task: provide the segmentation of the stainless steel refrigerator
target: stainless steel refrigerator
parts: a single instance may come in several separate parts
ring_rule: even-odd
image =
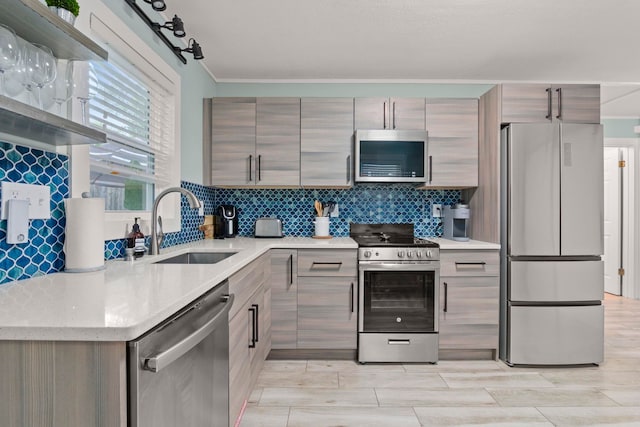
[[[602,301],[604,295],[603,242],[603,134],[601,125],[557,123],[543,124],[512,124],[502,129],[501,154],[501,325],[500,358],[511,365],[559,365],[598,364],[604,360],[604,309]]]

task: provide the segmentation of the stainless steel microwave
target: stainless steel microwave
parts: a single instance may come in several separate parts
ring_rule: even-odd
[[[355,137],[355,182],[406,182],[417,183],[426,182],[428,175],[428,135],[427,131],[411,130],[356,130]]]

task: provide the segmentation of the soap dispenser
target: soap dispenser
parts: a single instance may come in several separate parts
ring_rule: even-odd
[[[140,231],[140,227],[138,223],[139,217],[134,218],[134,224],[132,227],[132,231],[128,234],[127,239],[127,248],[134,248],[134,258],[139,258],[143,256],[146,250],[144,234]]]

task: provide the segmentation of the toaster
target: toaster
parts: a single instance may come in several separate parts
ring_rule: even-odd
[[[254,228],[254,237],[259,238],[279,238],[283,237],[282,226],[282,220],[275,218],[259,218],[255,221]]]

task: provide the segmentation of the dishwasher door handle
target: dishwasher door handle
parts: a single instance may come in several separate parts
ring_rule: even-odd
[[[142,369],[154,372],[159,372],[168,366],[173,362],[188,352],[214,331],[220,320],[228,321],[227,316],[235,298],[234,293],[228,296],[223,309],[219,312],[210,320],[200,328],[187,336],[168,349],[154,356],[144,358]]]

